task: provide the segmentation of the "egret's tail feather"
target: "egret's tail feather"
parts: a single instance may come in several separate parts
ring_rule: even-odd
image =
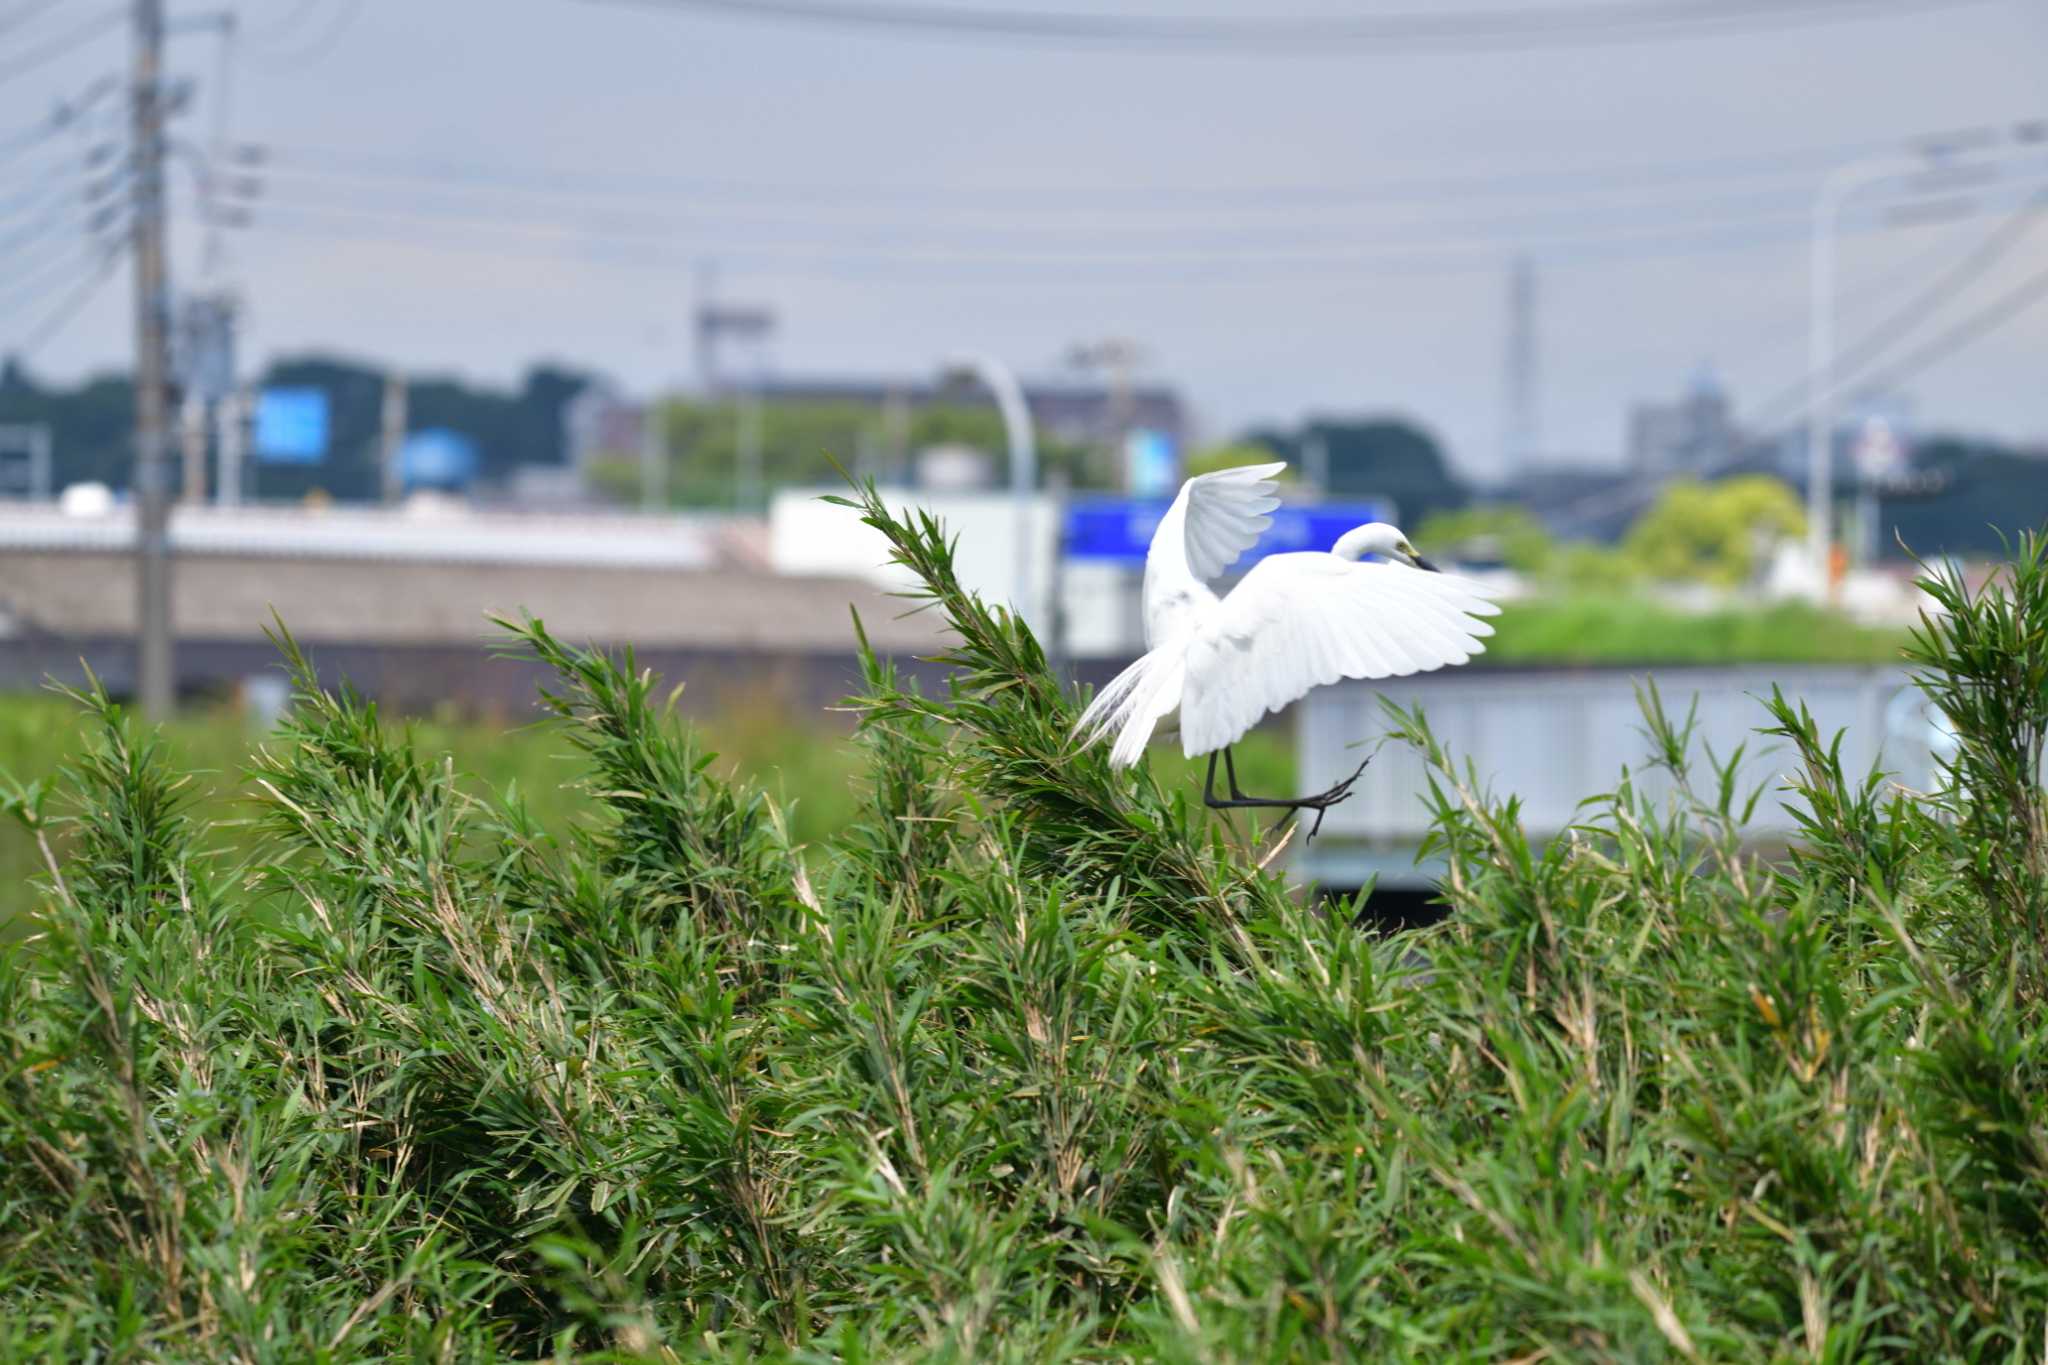
[[[1111,727],[1114,714],[1144,675],[1148,655],[1135,661],[1099,690],[1082,713],[1071,730],[1069,738],[1085,745],[1093,744]]]
[[[1117,736],[1110,755],[1112,768],[1125,769],[1137,763],[1157,723],[1178,706],[1185,677],[1184,650],[1159,649],[1140,657],[1101,690],[1079,718],[1071,735],[1087,746],[1112,733]]]

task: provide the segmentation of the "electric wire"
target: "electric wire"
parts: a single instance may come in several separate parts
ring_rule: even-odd
[[[1555,5],[1538,8],[1483,10],[1418,10],[1360,15],[1289,15],[1242,18],[1209,15],[1145,16],[1066,11],[964,8],[914,3],[827,3],[822,0],[594,0],[603,3],[678,15],[695,14],[809,27],[999,43],[1059,44],[1135,49],[1332,54],[1366,49],[1375,53],[1520,49],[1541,46],[1718,35],[1766,28],[1948,10],[1981,0],[1667,0],[1663,3]]]
[[[1946,304],[2004,260],[2039,223],[2042,209],[2048,205],[2048,191],[2031,196],[2020,208],[2004,217],[1967,253],[1882,320],[1866,328],[1859,340],[1839,352],[1831,369],[1835,376],[1852,375],[1877,359]],[[1770,427],[1784,421],[1799,419],[1817,376],[1807,376],[1756,407],[1767,416],[1750,418],[1753,425]],[[1836,379],[1836,387],[1852,381]]]
[[[4,35],[25,24],[53,7],[59,0],[23,0],[23,3],[6,13],[0,15],[0,35]]]
[[[104,33],[113,31],[125,21],[126,13],[122,8],[102,12],[86,22],[50,40],[17,54],[10,60],[0,61],[0,82],[11,80],[67,55]]]
[[[483,185],[540,194],[608,194],[628,198],[680,193],[698,201],[709,198],[833,205],[851,201],[935,201],[941,208],[978,200],[1001,205],[1003,211],[1099,212],[1105,207],[1179,213],[1193,206],[1227,205],[1282,210],[1347,203],[1432,202],[1442,199],[1581,195],[1602,190],[1634,190],[1664,182],[1797,179],[1805,185],[1826,167],[1894,143],[1872,140],[1771,153],[1530,172],[1475,171],[1334,184],[1327,180],[1249,185],[1087,186],[1005,183],[1000,185],[852,183],[779,184],[654,175],[623,169],[513,167],[462,160],[408,158],[328,145],[269,144],[262,149],[269,165],[360,179]]]
[[[21,362],[30,359],[71,321],[76,318],[116,273],[120,252],[113,251],[108,253],[98,268],[82,281],[35,324],[22,334],[11,350],[11,358]]]
[[[265,66],[273,70],[290,71],[304,70],[316,65],[335,49],[359,15],[362,7],[362,0],[330,0],[334,15],[325,28],[317,32],[309,42],[297,48],[282,52],[273,51],[256,54]]]

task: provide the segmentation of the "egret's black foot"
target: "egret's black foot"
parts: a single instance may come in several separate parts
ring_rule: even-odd
[[[1218,797],[1212,788],[1218,754],[1211,753],[1204,793],[1204,804],[1213,809],[1278,809],[1294,812],[1313,809],[1316,818],[1306,838],[1311,841],[1319,831],[1323,817],[1329,808],[1349,798],[1356,782],[1370,762],[1369,757],[1346,779],[1323,792],[1312,796],[1296,798],[1259,798],[1246,795],[1238,786],[1229,749],[1225,748],[1221,752],[1228,776],[1231,796]]]
[[[1337,804],[1349,796],[1354,785],[1370,763],[1368,756],[1351,775],[1323,793],[1304,800],[1311,802],[1322,802],[1328,805]]]

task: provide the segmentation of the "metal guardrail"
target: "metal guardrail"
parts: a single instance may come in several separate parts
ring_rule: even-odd
[[[1348,775],[1367,752],[1377,752],[1350,799],[1330,810],[1317,840],[1296,846],[1297,874],[1332,887],[1356,887],[1372,877],[1390,889],[1432,885],[1438,869],[1416,865],[1417,850],[1428,830],[1427,781],[1421,759],[1404,744],[1380,742],[1389,728],[1381,696],[1407,707],[1421,706],[1432,730],[1461,767],[1470,759],[1484,789],[1521,798],[1524,828],[1539,841],[1568,829],[1584,798],[1612,790],[1626,767],[1643,793],[1662,798],[1672,789],[1669,775],[1654,767],[1634,685],[1654,676],[1668,713],[1680,720],[1697,700],[1694,754],[1704,766],[1707,749],[1724,760],[1745,744],[1740,790],[1766,789],[1746,832],[1759,844],[1782,843],[1797,833],[1783,793],[1787,744],[1756,733],[1769,722],[1761,702],[1774,683],[1808,706],[1824,736],[1841,730],[1844,770],[1857,775],[1879,766],[1913,789],[1934,785],[1935,749],[1944,741],[1902,669],[1891,667],[1759,665],[1744,667],[1607,668],[1456,671],[1322,688],[1303,700],[1296,723],[1300,790],[1319,791]]]

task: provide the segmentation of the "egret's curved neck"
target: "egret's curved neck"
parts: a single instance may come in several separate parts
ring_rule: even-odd
[[[1375,553],[1385,556],[1392,547],[1380,543],[1371,527],[1357,527],[1341,536],[1332,550],[1332,554],[1341,559],[1356,561],[1361,560],[1366,554]]]

